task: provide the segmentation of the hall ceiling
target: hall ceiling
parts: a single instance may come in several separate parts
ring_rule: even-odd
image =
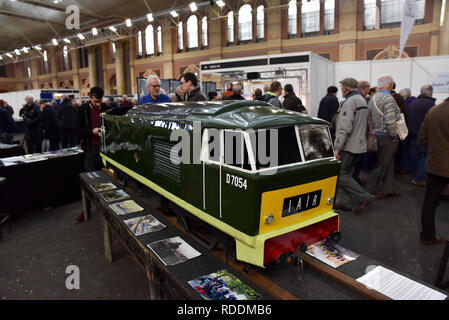
[[[92,27],[104,27],[124,22],[125,19],[146,16],[150,11],[155,12],[188,6],[191,0],[78,0],[0,0],[0,54],[34,45],[50,43],[53,38],[60,39],[91,30]],[[66,20],[71,13],[66,13],[66,9],[70,4],[78,7],[80,11],[80,30],[70,30],[66,28]]]

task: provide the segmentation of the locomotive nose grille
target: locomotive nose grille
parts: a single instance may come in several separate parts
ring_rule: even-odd
[[[180,185],[181,179],[181,174],[180,165],[172,162],[170,158],[170,154],[174,145],[174,144],[164,141],[157,139],[152,139],[153,171],[163,176]]]

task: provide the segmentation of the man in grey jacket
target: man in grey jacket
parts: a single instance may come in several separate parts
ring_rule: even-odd
[[[340,80],[342,92],[345,98],[339,113],[336,127],[335,152],[335,157],[341,160],[341,164],[340,177],[335,208],[342,210],[348,210],[351,205],[352,201],[357,200],[357,205],[353,210],[355,214],[362,210],[370,203],[372,199],[371,195],[362,188],[353,178],[353,174],[358,154],[366,153],[366,138],[368,111],[367,105],[365,100],[360,94],[357,89],[358,81],[353,78],[347,78],[341,81]]]

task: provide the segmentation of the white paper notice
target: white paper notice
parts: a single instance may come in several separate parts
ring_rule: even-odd
[[[447,295],[441,293],[408,278],[380,266],[376,266],[373,270],[356,280],[375,290],[395,300],[442,300],[446,299]]]

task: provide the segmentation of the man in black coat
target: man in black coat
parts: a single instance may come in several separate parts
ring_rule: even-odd
[[[59,144],[60,138],[58,118],[58,113],[55,107],[52,107],[51,105],[41,102],[42,111],[40,115],[42,123],[43,134],[44,140],[49,140],[50,147],[50,151],[55,151],[59,149]]]
[[[13,135],[16,130],[16,127],[15,122],[11,115],[6,108],[2,107],[0,107],[0,143],[8,144],[12,144],[13,139]]]
[[[412,179],[412,184],[421,187],[426,187],[426,173],[425,166],[427,154],[427,150],[418,143],[418,133],[421,126],[427,113],[435,104],[436,99],[432,97],[433,93],[433,87],[430,85],[424,85],[421,89],[421,93],[417,99],[411,104],[408,110],[406,122],[409,132],[408,138],[409,142],[409,151]]]
[[[61,140],[62,148],[69,148],[75,146],[75,135],[76,137],[75,127],[76,109],[69,98],[66,95],[63,100],[59,109],[59,118],[61,122]]]
[[[26,99],[26,103],[20,111],[19,115],[23,118],[25,130],[25,138],[27,145],[27,151],[29,154],[42,152],[42,131],[40,114],[41,112],[40,107],[34,103],[33,98],[27,95]]]
[[[100,143],[99,130],[101,125],[100,118],[100,114],[108,110],[109,106],[103,103],[102,100],[104,93],[103,89],[99,87],[94,87],[90,89],[90,100],[86,103],[80,106],[76,115],[75,129],[81,141],[81,147],[84,152],[84,170],[87,172],[100,170],[103,166],[99,153],[100,151]]]
[[[201,89],[202,88],[198,87],[197,88],[198,82],[197,78],[195,74],[191,72],[188,72],[184,74],[179,78],[180,83],[181,91],[183,94],[187,95],[187,97],[186,101],[207,101],[207,98],[202,94]]]
[[[229,97],[229,100],[245,100],[245,99],[242,95],[242,89],[240,85],[235,85],[232,90],[233,94]]]
[[[283,106],[286,109],[302,113],[307,113],[307,111],[303,105],[301,100],[296,96],[293,90],[293,86],[291,84],[287,84],[284,86],[284,90],[286,93],[284,97]]]
[[[334,86],[330,86],[327,90],[327,94],[321,101],[319,107],[318,114],[318,118],[331,122],[332,119],[336,113],[339,107],[339,104],[337,96],[336,98],[337,91],[338,93],[338,88]]]

